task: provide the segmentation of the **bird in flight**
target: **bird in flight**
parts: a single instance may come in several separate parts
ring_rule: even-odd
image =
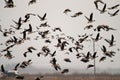
[[[13,0],[4,0],[6,4],[7,5],[3,7],[5,8],[11,8],[15,7]]]
[[[40,20],[42,21],[46,20],[46,17],[47,13],[46,13],[42,16],[44,17],[42,17],[38,15],[37,15]]]
[[[65,9],[63,13],[68,14],[66,13],[71,12],[71,10],[69,9]]]
[[[110,10],[118,8],[120,5],[120,4],[117,4],[113,6],[108,8]]]
[[[29,0],[28,6],[34,3],[36,3],[36,0],[31,0],[30,2]]]
[[[70,17],[74,17],[72,18],[77,17],[83,14],[82,12],[79,12],[75,13],[75,14]]]
[[[91,13],[89,18],[85,16],[85,17],[88,21],[88,23],[94,22],[96,20],[93,20],[93,13]]]
[[[115,16],[119,14],[117,14],[119,11],[119,9],[113,13],[109,13],[109,12],[107,13],[111,16]]]

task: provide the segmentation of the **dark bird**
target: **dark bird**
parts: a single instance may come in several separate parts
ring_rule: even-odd
[[[93,13],[91,13],[89,18],[85,16],[85,17],[88,21],[88,23],[94,22],[96,20],[93,20]]]
[[[26,32],[28,31],[24,31],[22,32],[23,36],[23,39],[26,40],[27,38],[26,34],[28,34]]]
[[[5,8],[11,8],[15,7],[13,0],[4,0],[6,4],[7,5],[3,7]]]
[[[58,28],[54,28],[53,31],[56,32],[54,31],[58,31],[62,32],[61,28],[57,27]]]
[[[107,13],[111,16],[115,16],[119,14],[116,14],[120,11],[118,10],[113,13],[109,13],[109,12]]]
[[[36,48],[35,48],[31,46],[32,47],[29,47],[27,48],[28,52],[32,53],[32,50],[36,50]]]
[[[28,21],[29,21],[30,16],[33,15],[31,16],[36,16],[36,14],[28,13],[25,15],[24,23]]]
[[[98,52],[93,52],[95,53],[91,56],[93,60],[94,59],[98,57],[97,55],[96,57],[97,53]]]
[[[61,70],[61,66],[60,68],[59,64],[53,64],[53,68],[54,67],[56,71]]]
[[[109,10],[118,8],[120,5],[120,4],[115,5],[113,6],[108,8]]]
[[[43,52],[40,52],[36,54],[38,55],[36,56],[40,57],[41,54],[43,54]]]
[[[36,0],[32,0],[30,1],[29,1],[28,5],[32,5],[30,4],[36,3]]]
[[[100,37],[100,33],[98,33],[95,38],[91,38],[95,41],[97,41],[102,39],[102,37]]]
[[[104,56],[100,58],[99,62],[103,61],[107,58]]]
[[[52,55],[51,53],[51,57],[54,57],[56,53],[56,51],[54,51]]]
[[[38,27],[50,27],[48,23],[46,22],[39,25],[41,26]]]
[[[29,59],[28,61],[23,61],[20,65],[21,68],[25,68],[32,63],[31,61],[33,60]]]
[[[100,3],[104,4],[105,3],[101,0],[95,0],[94,3],[97,10],[98,8],[98,3]]]
[[[79,39],[80,44],[81,43],[86,40],[89,36],[85,36],[85,37]]]
[[[106,4],[104,4],[104,6],[102,10],[98,9],[100,12],[101,13],[103,13],[107,11],[106,8]]]
[[[68,73],[69,71],[69,69],[63,69],[61,73],[64,74],[64,73]]]
[[[9,59],[15,58],[14,57],[11,53],[11,51],[7,50],[7,52],[4,56],[8,58]]]
[[[93,64],[89,64],[87,67],[87,69],[95,66]]]
[[[66,62],[70,62],[72,61],[68,58],[65,58],[64,61]]]
[[[111,46],[115,45],[112,43],[116,42],[114,41],[114,37],[115,36],[111,35],[111,40],[107,39],[104,40],[108,43],[109,43],[110,47]]]
[[[69,9],[65,9],[63,13],[68,14],[66,13],[71,12],[71,10]]]
[[[47,13],[45,13],[43,17],[42,17],[38,15],[37,15],[41,21],[47,20],[46,19],[46,17]]]
[[[82,12],[79,12],[75,13],[75,14],[70,17],[74,17],[72,18],[77,17],[83,14]]]
[[[22,18],[20,17],[18,21],[19,22],[17,22],[13,20],[13,21],[17,26],[18,27],[10,26],[16,29],[17,30],[21,29],[22,22]]]
[[[91,29],[93,26],[94,25],[89,25],[85,27],[84,30],[87,29]]]

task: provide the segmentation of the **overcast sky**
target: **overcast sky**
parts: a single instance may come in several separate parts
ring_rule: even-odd
[[[10,28],[10,25],[15,25],[15,23],[11,20],[13,20],[17,21],[19,18],[20,17],[24,18],[24,15],[28,13],[31,13],[38,14],[41,16],[42,16],[46,13],[47,13],[46,20],[51,27],[51,28],[60,27],[62,30],[62,32],[69,36],[71,36],[77,39],[79,34],[80,35],[85,33],[89,34],[93,33],[94,38],[95,37],[98,31],[94,32],[93,29],[88,30],[84,30],[84,27],[90,24],[91,24],[95,27],[94,28],[98,26],[99,25],[108,25],[113,28],[118,29],[115,31],[108,31],[110,32],[102,31],[101,30],[100,35],[105,38],[110,39],[112,34],[113,34],[115,38],[115,42],[116,46],[110,47],[109,46],[104,40],[102,40],[96,43],[96,51],[98,52],[97,54],[99,57],[96,62],[97,62],[96,68],[106,68],[104,69],[110,68],[120,68],[120,52],[116,50],[119,48],[120,44],[120,30],[120,13],[117,15],[113,17],[109,17],[111,16],[107,13],[109,12],[113,13],[114,12],[119,9],[120,9],[120,7],[117,7],[119,8],[112,10],[106,10],[108,11],[102,14],[97,10],[96,9],[94,4],[94,0],[35,0],[38,2],[34,4],[28,6],[28,4],[29,0],[13,0],[16,7],[12,8],[4,8],[5,4],[4,0],[1,0],[0,3],[0,24],[2,28],[2,29],[6,29]],[[2,56],[1,58],[0,56],[0,65],[3,64],[7,64],[11,65],[12,63],[16,63],[21,62],[25,60],[32,59],[32,62],[34,62],[30,65],[35,66],[41,68],[45,67],[48,68],[52,68],[50,63],[49,62],[51,58],[49,56],[47,57],[41,56],[39,59],[36,55],[37,52],[31,53],[29,54],[27,58],[24,58],[22,54],[26,51],[27,47],[32,46],[33,46],[38,49],[42,44],[43,46],[42,42],[29,40],[31,41],[27,41],[21,45],[19,45],[12,49],[13,53],[12,54],[16,57],[10,60]],[[66,68],[73,68],[77,69],[86,68],[88,64],[92,64],[94,62],[93,61],[86,63],[81,62],[80,59],[76,59],[76,57],[74,53],[70,53],[70,55],[64,54],[64,53],[68,51],[62,52],[59,50],[56,51],[60,54],[57,54],[56,58],[61,67]],[[101,45],[105,45],[110,50],[114,50],[116,53],[114,57],[112,58],[107,58],[104,62],[100,62],[98,61],[103,54],[100,48],[103,46]],[[28,23],[31,23],[33,27],[39,26],[41,22],[40,22],[38,17],[37,16],[33,16],[31,17],[30,18],[30,22]],[[117,4],[120,4],[120,1],[118,0],[103,0],[103,2],[107,4],[107,8],[110,7],[111,7]],[[85,49],[81,51],[87,53],[88,51],[92,52],[92,40],[91,42],[87,42],[83,43],[85,45]],[[88,23],[87,19],[83,16],[89,16],[92,12],[93,14],[93,19],[96,21],[92,23]],[[73,18],[71,16],[75,13],[80,11],[84,13],[83,14],[77,17]],[[0,39],[0,43],[2,43],[6,41],[9,37],[7,38],[2,37],[2,33],[0,33],[1,38]],[[67,57],[70,58],[72,61],[72,63],[67,63],[62,60]],[[71,12],[66,15],[62,12],[67,8],[71,10]],[[50,47],[52,49],[52,53],[54,50],[54,45],[51,44]],[[99,4],[99,7],[100,9],[104,6],[101,4]],[[6,46],[0,46],[0,51],[2,48]],[[34,38],[35,37],[34,35],[30,36],[30,37]],[[28,24],[24,24],[24,26],[28,26]],[[15,34],[15,36],[20,36],[17,34]],[[111,62],[111,60],[114,60],[114,62]],[[3,55],[5,54],[4,52]]]

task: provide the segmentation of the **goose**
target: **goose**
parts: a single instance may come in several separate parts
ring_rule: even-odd
[[[46,20],[46,17],[47,13],[45,13],[43,17],[42,17],[38,15],[37,15],[40,20],[42,21]]]
[[[99,62],[103,61],[107,58],[104,56],[100,58]]]
[[[96,38],[92,38],[92,40],[97,41],[102,39],[102,37],[100,37],[100,33],[97,33]]]
[[[15,7],[13,0],[4,0],[6,4],[7,5],[3,7],[5,8],[11,8]]]
[[[64,61],[66,62],[70,62],[72,61],[68,58],[65,58]]]
[[[30,1],[29,1],[28,5],[32,5],[30,4],[36,3],[36,0],[32,0]]]
[[[61,73],[64,74],[69,72],[69,69],[63,69]]]
[[[74,17],[72,18],[77,17],[83,14],[82,12],[79,12],[75,13],[75,14],[70,17]]]
[[[16,29],[17,30],[21,29],[22,22],[22,18],[20,17],[17,23],[16,21],[12,20],[17,26],[18,27],[10,26]]]
[[[113,13],[109,13],[109,12],[107,13],[111,16],[115,16],[119,14],[116,14],[120,11],[118,10]]]
[[[88,21],[88,23],[94,22],[96,20],[93,20],[93,13],[91,13],[89,18],[85,16],[85,17]]]
[[[93,64],[89,64],[87,67],[87,69],[95,66]]]
[[[85,27],[84,30],[87,29],[91,29],[93,26],[94,25],[89,25]]]
[[[54,57],[56,53],[56,51],[54,51],[52,55],[51,53],[51,57]]]
[[[57,27],[58,28],[54,28],[53,31],[56,32],[54,31],[58,31],[62,32],[61,28]]]
[[[29,59],[28,61],[23,61],[20,65],[21,68],[25,68],[32,63],[31,61],[33,60]]]
[[[11,53],[11,51],[7,50],[7,52],[4,56],[8,58],[9,59],[15,58],[14,57]]]
[[[36,16],[36,14],[28,13],[24,16],[25,18],[24,22],[23,20],[24,23],[29,21],[30,16],[33,15],[31,16]]]
[[[109,10],[118,8],[120,5],[120,4],[117,4],[113,6],[108,8]]]
[[[111,40],[107,39],[103,39],[108,43],[109,43],[110,47],[114,45],[113,43],[115,42],[114,39],[113,33],[111,36]]]
[[[106,8],[106,4],[104,4],[104,6],[102,10],[98,9],[99,10],[101,14],[106,12],[107,11]]]
[[[71,10],[69,9],[65,9],[63,13],[68,14],[66,13],[71,12]]]

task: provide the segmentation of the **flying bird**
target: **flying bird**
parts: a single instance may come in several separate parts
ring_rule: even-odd
[[[107,13],[111,16],[115,16],[119,14],[116,14],[120,11],[118,10],[113,13],[109,13],[109,12]]]
[[[61,73],[64,74],[69,72],[69,69],[63,69]]]
[[[5,8],[11,8],[15,7],[13,0],[4,0],[6,4],[7,5],[3,7]]]
[[[87,67],[87,69],[95,66],[93,64],[89,64]]]
[[[37,15],[40,20],[42,21],[46,20],[46,17],[47,13],[45,13],[43,17],[42,17],[38,15]]]
[[[107,39],[103,39],[108,43],[109,43],[110,47],[114,45],[113,43],[115,42],[114,39],[114,35],[112,33],[111,38],[111,40]]]
[[[22,18],[20,17],[18,21],[19,22],[17,22],[13,20],[12,21],[18,26],[16,27],[15,27],[11,25],[11,27],[15,28],[17,30],[21,29],[22,23]]]
[[[98,9],[100,12],[100,13],[104,13],[108,10],[106,10],[106,5],[105,3],[102,10]]]
[[[63,13],[68,14],[66,13],[71,12],[71,10],[69,9],[65,9]]]
[[[107,58],[104,56],[100,58],[99,62],[103,61]]]
[[[65,58],[64,61],[68,62],[72,62],[71,61],[69,58]]]
[[[117,4],[113,6],[108,8],[109,10],[118,8],[120,5],[120,4]]]
[[[32,5],[30,4],[36,3],[36,0],[32,0],[30,1],[29,1],[28,5]]]
[[[94,22],[96,20],[93,20],[93,13],[91,13],[89,18],[85,16],[85,17],[88,21],[88,23]]]
[[[74,17],[72,18],[77,17],[83,14],[82,12],[79,12],[75,13],[75,14],[70,17]]]

